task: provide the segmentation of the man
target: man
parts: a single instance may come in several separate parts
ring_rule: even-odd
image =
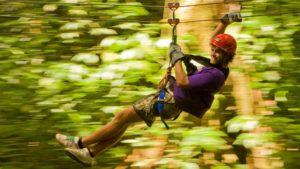
[[[211,47],[211,58],[206,60],[202,58],[206,63],[205,67],[198,71],[189,62],[193,56],[189,55],[184,55],[181,51],[179,45],[171,45],[170,52],[171,59],[170,62],[175,69],[176,82],[168,71],[160,83],[159,88],[165,87],[166,93],[164,97],[163,118],[167,119],[177,116],[182,110],[199,118],[201,118],[210,107],[214,99],[214,94],[219,91],[224,84],[229,72],[228,65],[234,57],[237,45],[235,40],[231,35],[223,34],[227,26],[234,21],[241,21],[241,17],[239,13],[232,13],[224,15],[214,32],[210,43]],[[158,103],[159,93],[158,91],[157,93],[147,96],[126,109],[116,114],[112,121],[90,135],[82,137],[77,137],[67,136],[60,134],[56,134],[57,141],[64,146],[66,151],[70,157],[85,165],[91,166],[93,161],[94,156],[115,144],[119,141],[121,137],[129,126],[134,123],[143,121],[150,127],[159,113],[156,107]],[[183,61],[186,64],[188,75],[184,70],[182,65]],[[168,80],[166,86],[162,85],[165,80]]]

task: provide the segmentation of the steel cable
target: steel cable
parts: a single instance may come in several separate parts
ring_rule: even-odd
[[[11,4],[25,3],[30,4],[49,4],[66,5],[81,5],[86,6],[84,5],[101,6],[109,6],[113,7],[117,6],[132,7],[137,7],[154,8],[169,8],[168,6],[154,5],[144,5],[126,4],[119,4],[103,3],[87,2],[89,3],[81,2],[77,3],[65,2],[42,2],[38,1],[22,0],[23,1],[11,2],[9,1],[6,3]],[[219,2],[205,3],[195,4],[185,5],[179,6],[183,8],[186,7],[191,7],[209,5],[224,4],[234,2],[243,2],[246,0],[228,0],[230,1]]]
[[[50,19],[69,20],[84,20],[101,21],[120,22],[128,22],[147,23],[165,24],[169,24],[168,23],[167,21],[160,21],[142,20],[135,20],[117,19],[102,19],[90,18],[86,18],[64,17],[59,17],[45,16],[41,16],[23,15],[16,15],[0,14],[0,19],[1,17],[6,18],[23,18],[42,19]],[[246,15],[244,17],[242,14],[242,18],[258,17],[263,16],[278,16],[288,14],[292,14],[296,15],[300,13],[300,11],[293,11],[291,12],[273,12],[269,14]],[[201,22],[214,21],[218,21],[221,19],[219,18],[209,18],[211,19],[206,19],[190,20],[186,20],[180,21],[180,24],[188,23]]]

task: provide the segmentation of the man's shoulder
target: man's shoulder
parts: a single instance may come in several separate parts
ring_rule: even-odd
[[[206,57],[199,55],[197,55],[185,54],[185,57],[189,59],[187,60],[192,60],[199,64],[206,66],[209,66],[210,64],[210,59]]]
[[[226,79],[224,74],[223,71],[215,67],[211,66],[207,67],[204,67],[198,72],[199,74],[206,73],[210,74],[212,78],[216,78],[221,80],[225,80]]]

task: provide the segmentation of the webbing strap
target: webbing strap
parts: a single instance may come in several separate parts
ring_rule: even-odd
[[[165,121],[162,114],[163,114],[164,103],[165,93],[166,93],[165,89],[161,89],[159,93],[159,96],[157,102],[157,109],[159,113],[161,120],[167,129],[169,129],[169,127]]]
[[[172,19],[167,20],[172,27],[173,28],[172,33],[172,43],[175,44],[176,44],[177,40],[176,28],[180,21],[178,18],[175,18],[175,12],[178,8],[180,5],[177,1],[177,3],[168,3],[168,5],[170,9],[172,12]],[[166,122],[165,123],[162,113],[163,115],[164,101],[166,92],[164,87],[167,85],[168,79],[166,79],[163,86],[164,86],[161,90],[160,89],[159,96],[157,102],[157,109],[159,113],[161,120],[167,129],[169,129],[169,127]],[[170,59],[169,65],[167,69],[168,73],[169,71],[170,73],[172,68],[171,61]]]

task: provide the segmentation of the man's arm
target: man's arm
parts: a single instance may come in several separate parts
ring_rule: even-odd
[[[212,39],[219,34],[223,34],[225,31],[228,25],[233,22],[241,22],[242,20],[241,14],[238,12],[233,12],[231,13],[226,14],[221,18],[220,22],[215,29],[211,37],[211,39]]]
[[[176,62],[175,67],[175,71],[176,83],[179,87],[184,88],[190,87],[189,86],[189,82],[188,77],[184,70],[182,65],[182,61],[180,60]]]
[[[183,63],[182,59],[183,60],[185,56],[184,55],[181,51],[181,50],[180,46],[175,44],[171,44],[170,49],[170,56],[171,58],[170,63],[172,67],[175,67],[175,72],[176,82],[179,87],[183,87],[184,88],[189,86],[189,83],[187,75],[183,68],[182,63]]]
[[[220,22],[215,29],[211,37],[211,40],[219,34],[223,34],[224,33],[226,29],[229,24],[225,24],[221,22]]]

